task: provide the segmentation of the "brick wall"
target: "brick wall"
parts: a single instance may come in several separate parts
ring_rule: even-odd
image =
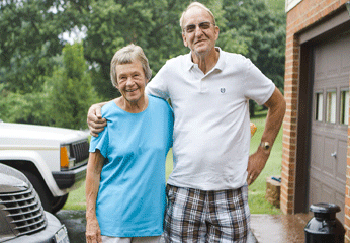
[[[282,163],[282,179],[280,201],[281,199],[281,209],[284,214],[294,214],[295,182],[296,158],[297,120],[298,88],[299,72],[299,51],[300,47],[298,41],[298,37],[295,33],[307,28],[309,26],[316,23],[345,4],[349,0],[303,0],[287,13],[285,65],[285,82],[284,91],[287,107],[283,125],[283,140]],[[348,147],[347,170],[346,202],[345,213],[345,226],[347,230],[346,242],[350,242],[350,212],[350,150]],[[350,128],[348,132],[350,138]]]

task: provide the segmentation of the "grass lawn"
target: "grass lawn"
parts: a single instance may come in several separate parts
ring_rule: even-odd
[[[266,182],[266,178],[272,176],[277,176],[281,175],[281,169],[282,147],[282,129],[281,129],[276,139],[269,158],[262,172],[253,184],[249,186],[249,203],[250,209],[252,214],[282,214],[280,210],[271,205],[268,201],[265,200]],[[251,141],[251,145],[250,152],[253,153],[256,151],[260,143],[264,128],[265,124],[266,110],[261,113],[257,112],[257,118],[252,118],[251,121],[257,126],[257,130],[254,136]]]
[[[281,130],[278,136],[272,149],[270,157],[264,169],[260,175],[257,179],[249,188],[249,203],[250,209],[252,214],[281,214],[280,210],[275,208],[265,200],[266,181],[266,177],[280,175],[281,171],[282,142],[282,132]],[[84,185],[75,190],[70,193],[66,204],[63,210],[86,210],[85,187],[85,183]],[[250,119],[257,127],[257,131],[251,141],[251,153],[255,152],[260,142],[264,127],[265,121],[266,111],[261,113],[257,112],[257,118]],[[167,180],[172,170],[172,154],[170,150],[167,159],[166,170]]]

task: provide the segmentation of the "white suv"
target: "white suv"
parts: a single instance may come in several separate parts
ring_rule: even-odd
[[[43,207],[47,212],[55,213],[62,209],[66,201],[70,191],[80,186],[85,179],[88,156],[89,156],[89,149],[88,132],[66,129],[40,126],[0,123],[0,163],[13,167],[25,174],[32,184],[39,195]]]

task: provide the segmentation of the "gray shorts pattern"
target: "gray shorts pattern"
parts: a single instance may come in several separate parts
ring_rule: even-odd
[[[187,188],[181,188],[170,185],[167,185],[168,206],[165,215],[165,226],[164,234],[165,242],[189,242],[193,243],[222,242],[222,243],[231,242],[243,243],[247,241],[248,232],[250,221],[250,213],[248,203],[248,186],[246,185],[241,188],[232,190],[209,191]]]

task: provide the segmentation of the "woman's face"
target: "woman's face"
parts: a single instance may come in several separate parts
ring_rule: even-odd
[[[130,103],[136,103],[145,97],[145,89],[146,85],[149,80],[146,77],[143,69],[142,64],[139,60],[134,61],[134,62],[127,64],[116,65],[117,86],[116,87],[120,92],[124,99]]]

